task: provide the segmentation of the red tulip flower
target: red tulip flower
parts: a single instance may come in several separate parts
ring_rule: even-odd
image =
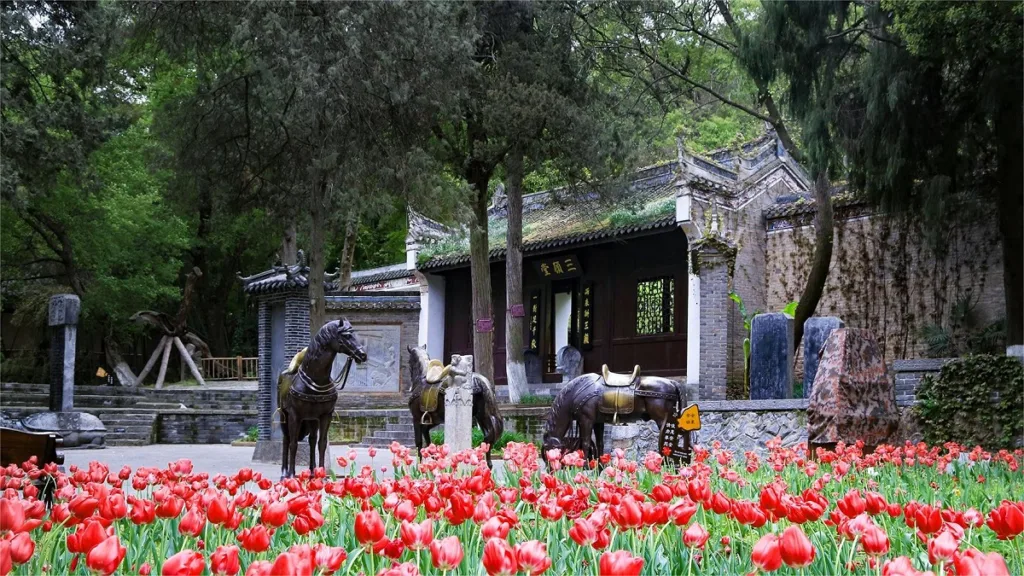
[[[754,546],[751,555],[752,562],[761,570],[768,572],[774,571],[780,568],[782,564],[782,559],[780,550],[778,537],[773,533],[769,533],[762,537]]]
[[[658,502],[668,502],[672,500],[673,496],[672,489],[663,484],[657,484],[652,488],[651,495],[652,499]]]
[[[288,504],[284,502],[278,501],[268,503],[264,505],[261,514],[261,522],[266,525],[272,527],[279,527],[285,525],[288,520]]]
[[[219,546],[212,555],[210,561],[210,567],[212,572],[217,575],[235,576],[240,571],[239,548],[233,545]]]
[[[957,550],[959,545],[957,541],[949,531],[944,531],[928,542],[928,551],[929,561],[933,564],[940,562],[947,562],[953,557]]]
[[[580,546],[588,546],[594,543],[597,539],[597,529],[589,519],[583,518],[577,518],[574,522],[573,526],[569,529],[569,537]]]
[[[258,524],[252,528],[244,530],[238,534],[237,538],[243,549],[252,552],[257,553],[266,551],[270,546],[270,534],[263,524]]]
[[[185,502],[184,500],[175,496],[170,496],[158,504],[155,511],[157,517],[164,518],[177,518],[180,514],[184,506]]]
[[[314,558],[315,565],[319,568],[326,574],[331,574],[341,569],[342,565],[347,558],[347,553],[345,549],[340,547],[334,547],[321,544],[317,544],[314,548],[315,553]]]
[[[859,490],[852,489],[836,502],[836,504],[840,511],[848,518],[853,518],[864,512],[867,507],[867,501],[861,495]]]
[[[519,570],[524,572],[532,576],[537,576],[543,573],[550,568],[552,562],[547,553],[545,544],[536,540],[531,540],[521,544],[517,544],[514,549]]]
[[[110,536],[88,551],[86,558],[86,565],[92,570],[107,575],[111,574],[116,571],[126,554],[126,549],[119,541],[117,536]]]
[[[505,540],[498,538],[490,538],[484,546],[482,565],[490,576],[513,576],[518,572],[518,567],[514,550]]]
[[[626,530],[642,526],[642,510],[640,505],[631,497],[626,496],[617,506],[612,507],[612,514],[615,521],[621,528]]]
[[[378,542],[384,537],[385,529],[383,521],[379,514],[376,510],[372,509],[360,512],[356,517],[355,524],[355,533],[358,541],[362,544],[372,544]]]
[[[0,533],[7,532],[17,532],[21,528],[25,521],[25,517],[24,508],[20,501],[3,498],[0,501]]]
[[[938,532],[943,523],[940,509],[925,505],[921,505],[914,513],[914,520],[917,528],[923,533],[928,534]]]
[[[198,506],[192,506],[181,520],[178,527],[179,532],[184,535],[195,537],[199,537],[206,523],[206,520]]]
[[[705,528],[695,521],[684,533],[682,538],[685,545],[690,548],[703,548],[709,537],[709,533]]]
[[[217,525],[222,525],[230,522],[234,512],[233,508],[229,503],[226,497],[219,495],[213,498],[208,507],[207,512],[207,517],[210,522]]]
[[[599,562],[599,574],[602,576],[639,576],[644,564],[644,559],[640,557],[634,557],[630,552],[623,550],[612,552],[606,552],[601,555]]]
[[[1024,532],[1024,503],[1020,502],[1011,502],[1004,500],[999,506],[990,512],[987,524],[996,533],[999,540],[1009,540]]]
[[[886,532],[880,527],[876,525],[871,525],[862,532],[861,537],[861,544],[866,554],[873,556],[879,556],[887,554],[890,548],[890,541]]]
[[[245,576],[273,576],[271,571],[273,568],[273,564],[268,561],[256,561],[249,565],[245,573]]]
[[[783,562],[792,567],[802,568],[811,564],[815,556],[815,549],[803,531],[799,526],[790,526],[783,533],[780,539],[780,551]]]
[[[731,507],[730,499],[724,494],[720,492],[716,492],[711,498],[710,505],[711,510],[720,515],[728,513]]]
[[[393,540],[384,537],[372,545],[372,549],[374,553],[388,557],[396,560],[400,558],[405,549],[404,544],[401,539],[397,538]]]
[[[450,536],[440,540],[435,540],[430,543],[430,550],[433,566],[438,569],[444,571],[449,571],[458,568],[463,558],[463,550],[460,542],[458,536]]]
[[[86,554],[109,536],[102,524],[98,519],[90,518],[78,526],[76,532],[68,535],[66,541],[68,551],[74,553]]]
[[[141,499],[131,498],[132,508],[130,514],[131,522],[137,525],[142,525],[154,522],[156,515],[155,511],[156,507],[152,501]]]
[[[412,550],[419,550],[427,547],[433,539],[433,522],[429,518],[420,523],[416,523],[403,520],[400,529],[401,539],[408,548]]]
[[[300,555],[290,551],[287,551],[282,553],[276,558],[269,571],[268,576],[286,575],[291,576],[311,576],[313,572],[313,568],[312,563],[306,561]]]
[[[962,554],[955,557],[954,562],[958,576],[1009,576],[1010,573],[1003,557],[997,552],[992,552],[984,554],[975,549],[969,549]]]
[[[201,576],[205,568],[205,560],[201,553],[191,550],[183,550],[173,555],[164,562],[161,569],[162,576]]]
[[[882,571],[882,576],[923,576],[924,573],[917,571],[913,566],[910,560],[906,556],[902,556],[895,559],[887,561],[883,566]]]
[[[11,543],[7,540],[0,539],[0,576],[5,576],[11,572],[13,568],[13,564],[11,552]]]
[[[10,555],[14,564],[22,564],[26,562],[32,557],[35,548],[35,544],[28,533],[22,532],[10,540]]]
[[[506,539],[511,527],[511,526],[500,517],[494,515],[481,526],[481,535],[484,539],[497,538]]]
[[[668,513],[674,524],[678,526],[686,526],[697,510],[697,504],[687,499],[685,499],[670,505]]]

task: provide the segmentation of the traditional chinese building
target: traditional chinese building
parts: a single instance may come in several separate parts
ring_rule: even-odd
[[[684,379],[698,390],[701,399],[726,399],[727,382],[743,381],[745,327],[731,291],[741,296],[748,313],[777,311],[800,296],[813,253],[813,203],[808,175],[791,159],[773,132],[736,147],[697,157],[682,150],[677,158],[636,172],[616,195],[602,195],[565,190],[547,191],[524,196],[523,231],[524,343],[540,357],[542,382],[559,382],[554,356],[562,346],[571,345],[582,351],[584,371],[597,372],[604,363],[621,372],[640,364],[644,373]],[[947,234],[948,246],[928,245],[919,224],[882,214],[840,189],[834,195],[836,229],[833,265],[818,314],[840,316],[848,325],[872,329],[883,342],[888,361],[923,355],[922,326],[941,323],[954,302],[965,295],[975,301],[974,311],[982,323],[1000,319],[1003,310],[1002,269],[994,227],[985,225],[985,215],[965,219]],[[491,320],[473,325],[468,237],[464,230],[451,229],[414,213],[410,215],[406,268],[418,270],[421,296],[419,340],[435,358],[471,353],[474,330],[493,330],[496,384],[505,384],[505,236],[507,216],[504,198],[498,195],[488,211],[493,299]]]

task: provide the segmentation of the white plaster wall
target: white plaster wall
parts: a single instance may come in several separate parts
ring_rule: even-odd
[[[572,297],[570,293],[557,293],[554,295],[555,301],[555,317],[554,321],[555,339],[555,350],[557,351],[569,344],[570,321],[572,312]]]

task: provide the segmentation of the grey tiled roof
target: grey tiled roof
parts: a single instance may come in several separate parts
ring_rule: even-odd
[[[524,253],[630,235],[674,225],[676,183],[680,170],[677,162],[673,161],[653,166],[636,173],[625,190],[613,201],[595,192],[571,194],[564,189],[525,195],[523,199],[523,249]],[[463,236],[448,239],[445,245],[425,246],[422,252],[430,258],[418,266],[424,270],[456,266],[470,261],[468,239]],[[490,259],[502,259],[505,254],[507,215],[505,209],[492,209],[489,221]]]
[[[268,270],[246,277],[239,277],[243,284],[243,291],[248,294],[263,294],[295,289],[307,288],[309,284],[308,278],[309,272],[309,266],[293,265],[286,266],[276,266]],[[338,274],[325,274],[325,291],[337,290],[337,283],[333,281]]]
[[[399,270],[386,270],[362,276],[352,278],[351,285],[355,286],[358,285],[368,284],[390,280],[399,279],[413,276],[413,271],[405,269]]]
[[[396,293],[369,295],[355,295],[351,294],[329,295],[325,297],[326,308],[334,310],[420,310],[420,295],[416,292],[396,292]]]
[[[762,212],[766,219],[774,219],[803,214],[813,214],[816,210],[816,201],[810,197],[797,197],[765,208]],[[835,187],[831,192],[833,209],[844,208],[868,203],[865,199],[855,194],[847,192],[845,187]]]

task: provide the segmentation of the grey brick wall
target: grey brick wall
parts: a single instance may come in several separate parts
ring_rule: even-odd
[[[916,401],[916,393],[919,386],[925,376],[937,377],[942,367],[950,359],[917,359],[913,360],[900,360],[893,363],[891,369],[891,373],[894,378],[897,406],[912,406]]]
[[[732,302],[728,298],[729,288],[728,268],[725,261],[718,254],[705,252],[701,257],[700,276],[700,357],[699,396],[700,400],[725,400],[728,370],[729,340],[729,315]]]
[[[259,384],[258,395],[258,427],[260,440],[269,440],[271,435],[271,396],[272,392],[271,341],[271,316],[270,312],[271,300],[270,298],[259,301],[258,308],[258,380]]]
[[[256,415],[252,412],[235,412],[219,411],[208,413],[161,413],[157,420],[157,443],[176,444],[228,444],[242,436],[251,427],[257,424],[255,420]]]
[[[271,309],[275,304],[283,303],[285,308],[285,341],[284,358],[290,359],[303,348],[307,346],[310,340],[309,327],[309,306],[307,290],[297,290],[265,296],[259,299],[258,314],[259,346],[258,350],[259,374],[259,391],[258,424],[260,440],[270,440],[274,420],[272,412],[272,395],[276,393],[276,378],[272,372]]]

